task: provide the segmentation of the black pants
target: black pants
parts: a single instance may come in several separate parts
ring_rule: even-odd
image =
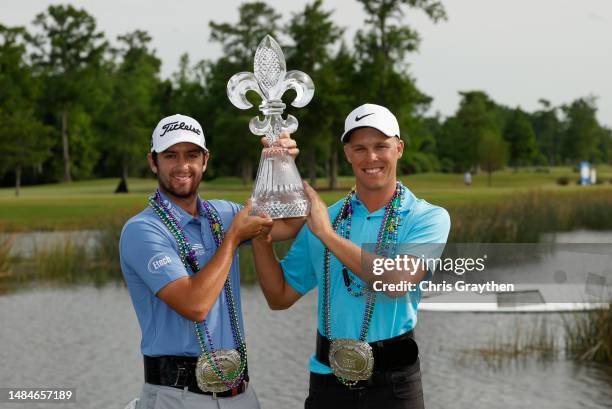
[[[413,365],[397,370],[373,376],[376,381],[372,384],[355,389],[351,389],[340,383],[334,375],[323,375],[311,373],[310,380],[309,395],[305,402],[305,409],[424,409],[424,404],[419,359]]]

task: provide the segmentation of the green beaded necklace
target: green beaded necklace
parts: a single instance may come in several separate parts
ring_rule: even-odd
[[[226,305],[229,313],[232,332],[235,345],[240,357],[240,363],[237,369],[227,375],[223,373],[221,364],[217,356],[208,327],[204,319],[202,323],[204,330],[203,334],[198,321],[193,321],[199,345],[204,355],[218,377],[230,389],[239,386],[244,378],[247,361],[246,345],[243,338],[237,316],[237,310],[229,275],[224,284],[224,290],[226,297]],[[193,249],[183,230],[169,208],[162,200],[159,190],[156,190],[155,194],[149,198],[149,205],[168,229],[176,240],[179,250],[179,256],[187,269],[191,269],[196,274],[199,270],[199,265]],[[218,249],[223,240],[224,234],[222,222],[216,210],[206,202],[202,201],[198,198],[200,212],[207,217],[213,238]],[[205,333],[207,340],[203,338]],[[209,349],[206,341],[208,341]]]
[[[399,211],[406,188],[398,181],[396,185],[396,189],[391,199],[386,206],[377,239],[375,254],[387,257],[395,251],[397,245],[398,231],[400,223]],[[355,284],[355,280],[349,278],[347,266],[342,265],[342,271],[345,285],[350,295],[357,296],[366,295],[365,311],[360,331],[359,341],[365,342],[368,333],[376,302],[376,292],[367,289],[358,285],[361,291],[357,292],[351,289],[351,284]],[[331,258],[331,251],[326,247],[324,251],[323,309],[323,316],[324,336],[332,341],[330,287],[331,270],[330,266]],[[352,218],[352,200],[357,191],[353,188],[346,197],[342,206],[332,225],[334,230],[346,239],[350,239],[350,230]],[[337,377],[343,384],[350,386],[356,383],[343,378]]]

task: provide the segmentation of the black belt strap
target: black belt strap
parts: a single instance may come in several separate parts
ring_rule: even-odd
[[[414,338],[413,330],[393,338],[374,342],[369,344],[372,348],[374,359],[374,371],[377,372],[387,371],[411,365],[416,362],[418,355],[418,347]],[[316,356],[317,360],[325,365],[330,366],[329,359],[330,341],[317,331],[316,352]]]
[[[180,389],[187,387],[190,392],[208,395],[213,395],[213,392],[203,392],[198,388],[195,372],[198,357],[180,356],[162,356],[156,357],[144,356],[144,374],[145,382],[150,384],[157,385],[174,387]],[[245,368],[244,382],[239,386],[224,392],[216,393],[215,396],[220,397],[225,397],[234,396],[243,392],[246,390],[246,383],[249,379],[248,374],[248,368]]]

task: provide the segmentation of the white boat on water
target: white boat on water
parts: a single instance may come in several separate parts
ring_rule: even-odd
[[[550,284],[542,284],[537,286],[533,285],[517,286],[513,292],[487,292],[483,293],[454,291],[450,292],[425,294],[419,306],[420,311],[452,312],[523,313],[538,313],[584,311],[610,308],[610,303],[603,300],[610,300],[610,295],[599,294],[595,295],[588,292],[584,285]]]

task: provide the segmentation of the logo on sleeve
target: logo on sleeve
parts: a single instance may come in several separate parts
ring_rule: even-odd
[[[148,264],[148,268],[149,272],[156,274],[163,267],[172,263],[172,259],[168,255],[164,253],[159,253],[150,258]]]

